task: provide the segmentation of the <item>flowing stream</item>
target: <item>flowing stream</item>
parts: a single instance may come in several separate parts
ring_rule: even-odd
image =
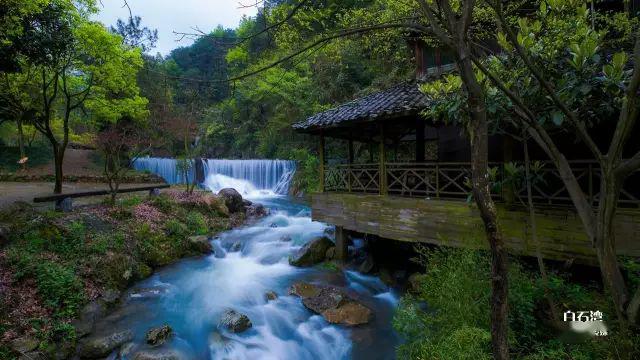
[[[273,179],[270,183],[254,182],[235,173],[221,174],[215,172],[219,167],[209,166],[206,184],[215,191],[221,187],[240,186],[249,199],[262,203],[271,210],[271,214],[256,223],[223,233],[211,240],[216,252],[208,256],[184,260],[162,269],[146,280],[134,286],[125,296],[125,302],[117,317],[118,326],[125,326],[135,331],[134,348],[144,348],[144,337],[148,329],[166,324],[172,327],[174,335],[167,345],[191,359],[392,359],[398,339],[391,327],[392,314],[397,302],[397,295],[377,278],[349,270],[343,271],[321,267],[298,268],[288,265],[288,256],[312,238],[323,235],[328,226],[311,220],[309,207],[277,193],[274,189],[282,182],[272,174],[265,175],[263,179]],[[288,294],[288,288],[297,280],[344,287],[348,293],[373,311],[375,315],[369,324],[352,328],[330,324],[304,307],[300,298]],[[218,325],[222,315],[229,308],[247,315],[254,325],[248,330],[237,335]],[[278,299],[268,301],[264,295],[269,290],[278,294]],[[291,176],[282,170],[280,177]]]

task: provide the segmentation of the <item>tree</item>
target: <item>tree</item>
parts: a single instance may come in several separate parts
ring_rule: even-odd
[[[43,56],[33,61],[26,57],[21,59],[24,70],[20,73],[7,75],[12,88],[19,94],[30,94],[26,99],[23,95],[14,107],[31,116],[30,123],[50,141],[53,150],[55,169],[55,193],[61,192],[64,155],[69,142],[70,129],[73,121],[86,121],[90,120],[112,122],[125,115],[136,119],[147,116],[146,99],[140,97],[136,81],[136,74],[142,63],[139,49],[132,49],[122,44],[121,37],[110,33],[100,24],[86,20],[87,13],[81,11],[70,2],[59,1],[50,4],[48,9],[42,12],[41,24],[31,36],[37,39],[43,39],[45,44],[53,41],[56,45],[47,50]],[[60,133],[56,133],[55,128],[59,124],[61,129]]]
[[[128,22],[118,19],[115,26],[110,26],[110,31],[121,36],[125,44],[132,47],[137,47],[141,48],[143,52],[147,52],[153,49],[158,39],[158,34],[157,29],[152,30],[146,27],[141,27],[141,16],[133,16],[128,18]]]
[[[521,126],[547,154],[559,172],[588,236],[592,240],[597,254],[604,283],[611,294],[616,311],[623,328],[638,322],[638,313],[640,306],[640,288],[631,298],[616,255],[614,221],[624,180],[640,167],[640,151],[626,158],[638,115],[638,88],[640,84],[640,37],[636,21],[626,19],[624,14],[604,15],[589,12],[584,1],[542,1],[533,18],[509,18],[500,1],[490,1],[492,9],[503,31],[498,35],[502,47],[511,51],[505,55],[492,57],[486,62],[474,56],[474,63],[510,101]],[[581,187],[567,159],[567,155],[558,142],[550,133],[554,128],[564,128],[576,134],[580,142],[597,161],[601,170],[601,179],[599,197],[595,209]],[[607,136],[606,144],[596,142],[595,133],[602,138],[602,124],[615,130]],[[629,61],[634,67],[628,71]],[[599,29],[592,28],[597,24]]]
[[[114,204],[122,180],[122,176],[130,169],[140,157],[148,153],[151,146],[150,138],[142,126],[129,119],[122,119],[116,123],[108,125],[106,129],[97,134],[96,144],[98,149],[104,156],[104,174],[110,190],[110,199],[112,204]]]

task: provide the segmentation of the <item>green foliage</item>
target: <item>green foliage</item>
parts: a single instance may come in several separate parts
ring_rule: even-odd
[[[491,358],[489,323],[491,286],[490,281],[490,263],[488,255],[481,251],[444,248],[430,251],[420,248],[420,261],[428,270],[420,279],[419,293],[403,297],[394,319],[394,327],[407,341],[398,348],[398,357],[409,359],[442,359]],[[559,332],[551,327],[548,319],[542,281],[535,271],[526,269],[517,261],[511,261],[509,272],[509,319],[511,351],[519,358],[534,359],[605,358],[614,351],[614,346],[604,342],[591,339],[585,342],[574,344],[561,343],[558,339]],[[570,309],[601,309],[607,314],[611,310],[598,292],[586,286],[573,283],[556,274],[550,274],[550,286],[552,295],[563,311]],[[614,342],[623,340],[609,337]]]
[[[291,188],[291,192],[295,194],[302,192],[309,194],[320,190],[319,178],[318,174],[319,162],[318,158],[305,149],[293,149],[290,157],[297,161],[297,165],[296,172],[292,181]]]
[[[159,210],[164,213],[167,214],[171,213],[175,208],[175,205],[171,199],[165,194],[161,194],[161,195],[150,198],[150,203]]]
[[[185,222],[188,229],[192,234],[201,235],[207,234],[209,230],[208,227],[207,222],[204,216],[200,212],[194,211],[190,211],[186,216]]]
[[[38,263],[35,277],[38,291],[47,306],[56,311],[56,313],[63,317],[72,316],[78,311],[80,306],[84,301],[83,285],[76,275],[73,268],[67,267],[55,262],[46,260]]]

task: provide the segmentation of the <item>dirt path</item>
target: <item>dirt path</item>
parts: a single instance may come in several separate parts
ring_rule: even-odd
[[[33,198],[52,194],[54,184],[49,182],[0,182],[0,209],[4,208],[17,201],[24,201],[32,204]],[[105,184],[95,183],[63,183],[63,193],[82,191],[100,190],[104,190],[108,188]],[[73,200],[75,204],[81,205],[101,202],[106,196],[93,196],[95,197],[78,198]],[[121,188],[128,188],[153,185],[149,183],[143,184],[122,184]],[[42,203],[36,205],[44,207],[53,207],[53,203]],[[131,194],[146,195],[146,192],[131,193]],[[122,194],[121,196],[125,196],[128,194]]]
[[[84,175],[102,175],[102,170],[99,165],[94,162],[91,157],[95,150],[67,149],[65,153],[65,157],[63,163],[63,171],[65,175],[83,176]],[[23,170],[17,171],[17,174],[32,175],[54,175],[54,164],[52,160],[50,163]]]

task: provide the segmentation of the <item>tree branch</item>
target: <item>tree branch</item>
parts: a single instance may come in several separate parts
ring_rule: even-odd
[[[287,61],[311,49],[336,39],[354,35],[367,33],[372,31],[399,28],[416,31],[425,34],[429,34],[431,29],[418,24],[397,23],[393,24],[384,24],[358,28],[350,29],[338,32],[337,34],[325,37],[317,40],[299,50],[292,53],[270,64],[253,71],[234,77],[222,81],[228,82],[240,80],[257,74],[267,70]]]
[[[574,112],[570,110],[562,100],[560,100],[550,83],[545,79],[541,71],[536,66],[525,50],[521,47],[514,32],[508,24],[503,13],[501,0],[495,0],[495,2],[489,2],[493,8],[497,16],[498,21],[500,25],[504,30],[507,37],[516,50],[516,51],[527,67],[538,82],[549,96],[556,107],[560,109],[571,122],[576,129],[579,136],[602,166],[605,164],[604,158],[600,150],[588,133],[584,124],[579,120]]]

